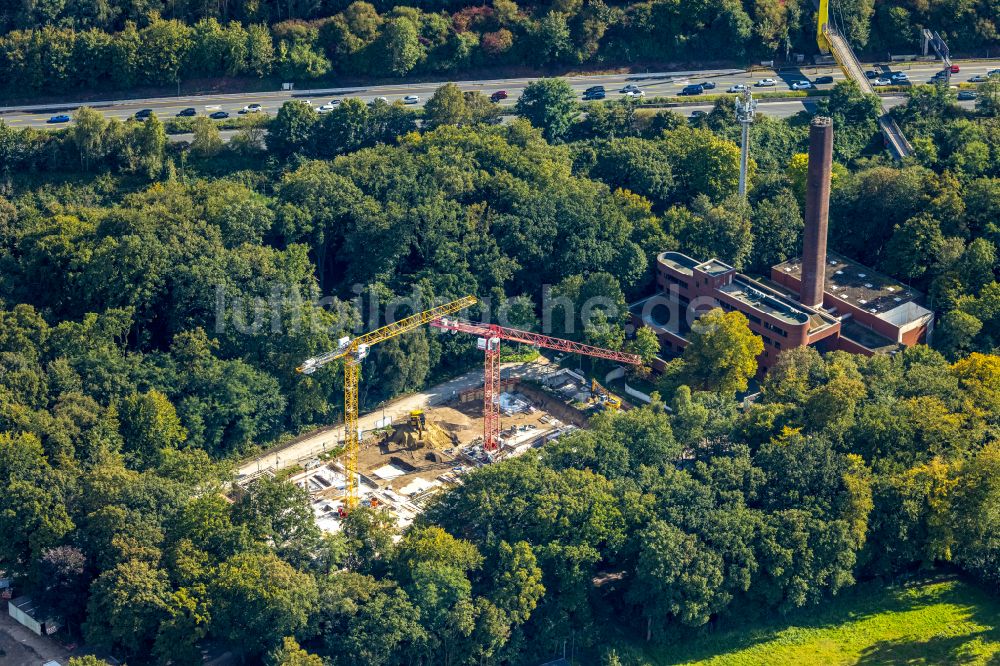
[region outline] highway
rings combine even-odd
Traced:
[[[131,100],[109,100],[89,102],[85,105],[100,110],[105,116],[125,120],[141,109],[152,109],[160,118],[171,117],[184,108],[194,107],[200,115],[222,109],[234,115],[247,104],[260,104],[264,112],[274,114],[289,99],[307,100],[317,106],[335,99],[358,98],[366,102],[382,96],[392,103],[409,95],[417,95],[421,106],[443,82],[429,82],[312,90],[200,95]],[[607,89],[607,99],[617,99],[624,85],[637,85],[649,97],[677,95],[686,84],[713,81],[717,87],[711,93],[723,92],[735,83],[752,84],[762,78],[776,78],[777,86],[757,89],[763,91],[788,90],[791,82],[826,75],[833,76],[835,81],[844,78],[840,69],[832,66],[804,66],[799,69],[783,69],[778,72],[758,69],[751,73],[734,69],[694,71],[690,72],[624,73],[572,76],[564,77],[579,94],[591,86],[602,85]],[[61,113],[69,114],[82,103],[69,100],[63,103],[0,107],[0,119],[12,127],[65,127],[46,123],[51,116]],[[512,107],[526,86],[537,78],[533,77],[475,81],[454,82],[463,90],[480,92],[489,95],[498,90],[505,90],[509,96],[499,104],[505,108]],[[905,71],[913,84],[926,82],[941,68],[939,63],[895,63],[890,71]],[[760,103],[759,112],[780,117],[793,115],[811,103],[807,99]],[[998,61],[960,62],[961,72],[953,76],[953,82],[967,81],[969,77],[1000,67]],[[680,107],[684,113],[711,109],[711,104]],[[887,107],[899,102],[897,98],[888,98]],[[818,86],[822,89],[832,87],[827,84]]]

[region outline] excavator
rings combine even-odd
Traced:
[[[606,409],[615,410],[621,409],[622,404],[620,399],[612,394],[595,379],[592,379],[591,388],[591,393],[596,396],[599,401]]]

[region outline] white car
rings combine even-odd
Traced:
[[[891,85],[891,80],[881,77],[879,77],[871,81],[872,86],[887,86]]]
[[[403,98],[404,104],[415,104],[419,103],[420,99],[418,95],[408,95]]]
[[[988,81],[989,77],[988,75],[984,75],[980,74],[981,75],[976,75],[967,80],[971,83],[980,83]]]
[[[748,86],[744,84],[735,84],[726,90],[729,93],[741,93],[748,89]]]
[[[898,83],[904,83],[909,81],[908,75],[904,72],[895,72],[890,75],[891,81]]]
[[[803,80],[793,82],[790,86],[791,90],[807,90],[813,88],[813,84],[811,82]]]
[[[623,94],[626,94],[632,92],[642,92],[638,85],[632,84],[628,84],[622,88],[620,92]]]
[[[644,97],[645,95],[644,91],[640,90],[630,90],[623,93],[623,97],[636,99]]]
[[[259,104],[254,103],[254,104],[245,105],[241,111],[244,114],[261,112],[263,107]]]
[[[773,87],[777,85],[776,79],[770,78],[764,78],[757,81],[754,85],[757,87]]]

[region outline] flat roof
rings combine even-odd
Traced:
[[[901,346],[894,341],[858,323],[851,318],[845,318],[841,324],[841,335],[846,338],[864,347],[873,351],[886,353],[897,349]]]
[[[697,266],[698,270],[713,276],[733,270],[733,267],[717,259],[712,259]]]
[[[752,309],[783,321],[792,325],[800,326],[809,323],[811,313],[805,310],[799,305],[775,293],[770,293],[763,285],[737,276],[732,283],[718,287],[719,291],[726,294],[747,305]]]
[[[877,316],[882,319],[897,326],[902,326],[933,314],[920,304],[923,294],[892,278],[835,253],[827,252],[824,291],[837,299]],[[801,279],[802,267],[801,258],[795,258],[773,267],[776,271]]]
[[[687,275],[693,275],[693,269],[699,265],[699,262],[681,252],[667,251],[659,254],[658,259],[672,268]]]

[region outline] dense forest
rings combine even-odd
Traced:
[[[337,536],[319,532],[303,490],[271,480],[226,500],[233,462],[282,437],[339,419],[340,371],[297,376],[295,365],[371,322],[365,305],[399,296],[429,300],[475,294],[525,328],[539,326],[543,287],[578,303],[597,295],[619,306],[649,290],[654,253],[667,249],[721,258],[752,274],[798,253],[802,223],[807,115],[780,121],[761,116],[753,127],[754,161],[748,202],[735,197],[739,130],[726,106],[691,121],[665,110],[651,115],[626,102],[595,105],[582,117],[565,82],[546,79],[529,87],[516,109],[523,118],[498,127],[483,99],[444,85],[434,96],[420,125],[400,106],[349,102],[321,117],[301,103],[287,103],[267,128],[248,126],[225,145],[212,122],[198,123],[191,145],[169,143],[159,120],[118,122],[82,108],[71,128],[53,132],[0,127],[0,500],[0,566],[64,621],[70,632],[133,663],[195,663],[201,640],[222,641],[248,660],[279,664],[531,664],[557,653],[566,639],[598,656],[610,627],[642,640],[667,642],[759,615],[786,613],[815,604],[859,581],[890,579],[932,566],[950,566],[998,591],[1000,564],[1000,356],[1000,286],[996,281],[1000,170],[997,107],[985,93],[975,111],[962,111],[946,88],[919,86],[897,114],[918,149],[913,160],[896,165],[881,150],[873,101],[845,82],[820,106],[834,119],[836,168],[831,201],[831,247],[925,290],[940,320],[933,345],[871,358],[801,349],[784,352],[749,406],[736,399],[753,374],[760,343],[738,313],[709,313],[715,320],[669,368],[650,407],[598,417],[591,428],[523,457],[476,471],[436,502],[404,535],[378,511],[354,510]],[[469,342],[420,330],[379,346],[362,368],[362,409],[482,362]],[[555,334],[651,355],[647,338],[628,339],[621,307]]]
[[[609,3],[599,0],[564,0],[521,7],[513,0],[498,0],[488,5],[446,1],[409,6],[388,2],[293,0],[286,2],[185,2],[153,0],[34,0],[30,2],[0,1],[0,90],[18,96],[75,89],[129,89],[139,86],[173,87],[185,79],[213,77],[278,77],[303,84],[316,79],[395,77],[407,75],[439,76],[489,66],[593,66],[703,62],[707,52],[731,63],[786,58],[792,53],[815,53],[815,11],[811,0],[667,0]],[[879,2],[872,0],[839,0],[832,11],[833,20],[845,30],[856,48],[882,60],[889,53],[918,52],[923,27],[939,31],[955,53],[979,53],[1000,47],[1000,20],[995,3],[986,0]]]

